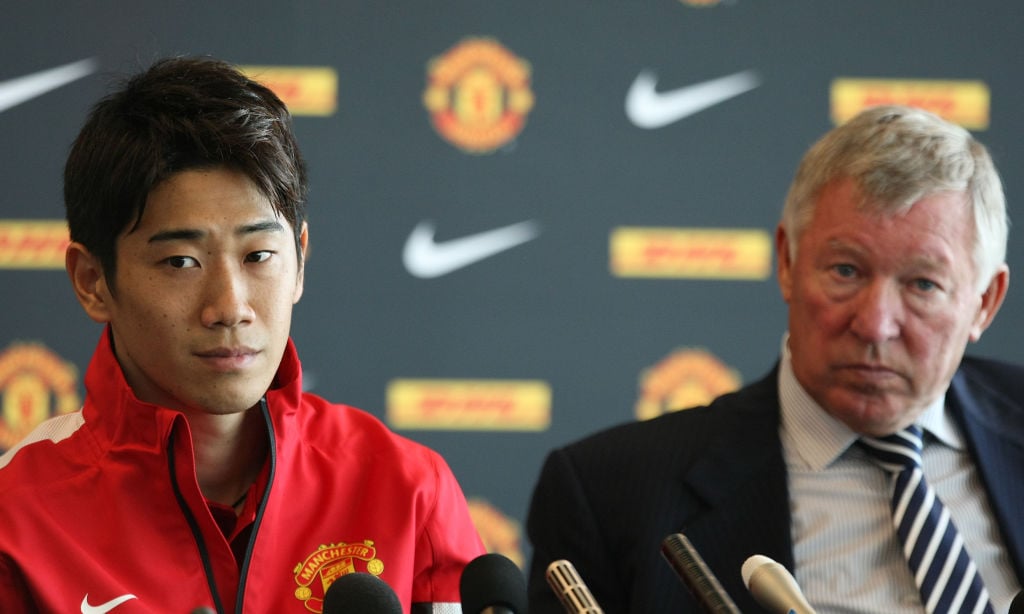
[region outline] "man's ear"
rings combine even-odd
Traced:
[[[1006,296],[1009,282],[1009,273],[1008,266],[1004,263],[999,268],[982,294],[980,305],[970,332],[970,341],[978,341],[994,319]]]
[[[77,298],[88,316],[95,321],[101,323],[109,322],[111,318],[110,305],[111,297],[102,266],[97,258],[83,245],[73,241],[66,249],[65,260],[66,270]]]
[[[300,255],[301,259],[299,263],[298,277],[293,298],[293,304],[297,303],[303,294],[304,282],[304,273],[309,252],[308,247],[308,223],[303,221],[302,229],[299,238]]]
[[[781,223],[776,227],[775,242],[777,265],[777,276],[782,296],[785,302],[789,303],[792,291],[792,264],[789,241],[785,227]]]

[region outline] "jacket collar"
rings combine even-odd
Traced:
[[[109,325],[103,331],[85,375],[86,399],[82,412],[86,426],[94,435],[97,444],[104,449],[116,443],[129,443],[133,446],[142,446],[155,452],[162,452],[172,429],[179,423],[188,432],[187,420],[182,412],[139,400],[128,384],[113,350],[111,331]],[[280,365],[267,394],[268,402],[276,428],[281,417],[294,412],[298,406],[302,392],[301,379],[301,366],[293,342],[289,338]],[[190,436],[183,439],[190,441]]]
[[[709,443],[708,450],[687,474],[687,487],[704,503],[703,510],[689,518],[682,530],[705,559],[707,564],[744,611],[755,607],[741,581],[740,569],[747,558],[755,553],[765,555],[792,569],[793,559],[786,469],[779,441],[779,406],[776,368],[764,378],[734,394],[715,401],[709,411],[721,410],[720,417],[735,423],[718,431],[729,434],[728,439]]]
[[[954,376],[946,398],[948,406],[963,432],[968,446],[979,472],[1004,541],[1019,578],[1024,571],[1024,530],[1015,530],[1024,514],[1024,483],[1014,477],[1024,465],[1024,432],[1018,427],[1021,410],[1019,400],[1011,399],[973,376],[974,372],[969,362],[965,362]]]

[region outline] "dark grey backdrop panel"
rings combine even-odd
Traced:
[[[60,174],[67,149],[91,103],[104,93],[111,78],[168,54],[212,54],[240,64],[334,67],[339,75],[338,111],[329,117],[298,117],[296,125],[311,170],[311,243],[305,297],[297,309],[293,333],[315,392],[383,415],[386,385],[393,377],[542,379],[553,391],[552,425],[546,433],[406,432],[444,453],[470,496],[482,496],[514,519],[522,520],[537,469],[547,449],[608,425],[633,419],[639,373],[678,347],[705,347],[748,381],[761,375],[776,358],[786,314],[773,278],[761,282],[615,278],[608,272],[608,234],[617,226],[758,228],[771,232],[798,157],[829,126],[829,87],[834,77],[981,80],[992,92],[991,127],[978,135],[989,145],[1003,174],[1013,216],[1021,192],[1024,160],[1024,94],[1020,72],[1024,10],[1012,1],[933,2],[724,0],[701,9],[679,0],[623,1],[542,0],[410,2],[283,3],[279,2],[6,3],[0,49],[0,81],[85,58],[96,58],[99,72],[0,113],[4,185],[0,218],[61,218]],[[531,66],[535,104],[518,139],[492,154],[469,155],[437,136],[422,102],[427,62],[469,36],[491,36]],[[0,270],[4,306],[0,350],[15,340],[39,341],[83,370],[100,331],[80,311],[61,271]],[[538,239],[447,276],[426,280],[413,277],[402,268],[401,249],[414,225],[428,219],[436,222],[440,241],[532,218],[544,228]],[[762,81],[758,88],[658,130],[632,126],[623,111],[626,90],[643,69],[656,70],[660,88],[669,89],[745,70],[757,71]],[[1014,281],[1001,317],[974,352],[1016,360],[1024,335],[1019,322],[1021,241],[1013,234],[1009,256]]]

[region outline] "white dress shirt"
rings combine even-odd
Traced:
[[[892,523],[890,503],[894,485],[889,474],[872,462],[854,443],[859,435],[824,411],[798,383],[793,373],[787,344],[784,339],[779,379],[781,413],[780,434],[788,474],[796,579],[817,613],[920,613],[925,610]],[[922,461],[926,478],[948,509],[982,577],[996,612],[1005,613],[1019,586],[979,476],[959,430],[945,408],[941,397],[917,421],[926,433]]]

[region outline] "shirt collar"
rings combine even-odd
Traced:
[[[933,403],[920,417],[916,423],[929,433],[939,442],[951,448],[961,451],[965,449],[965,444],[959,428],[955,423],[949,411],[945,410],[944,394]]]

